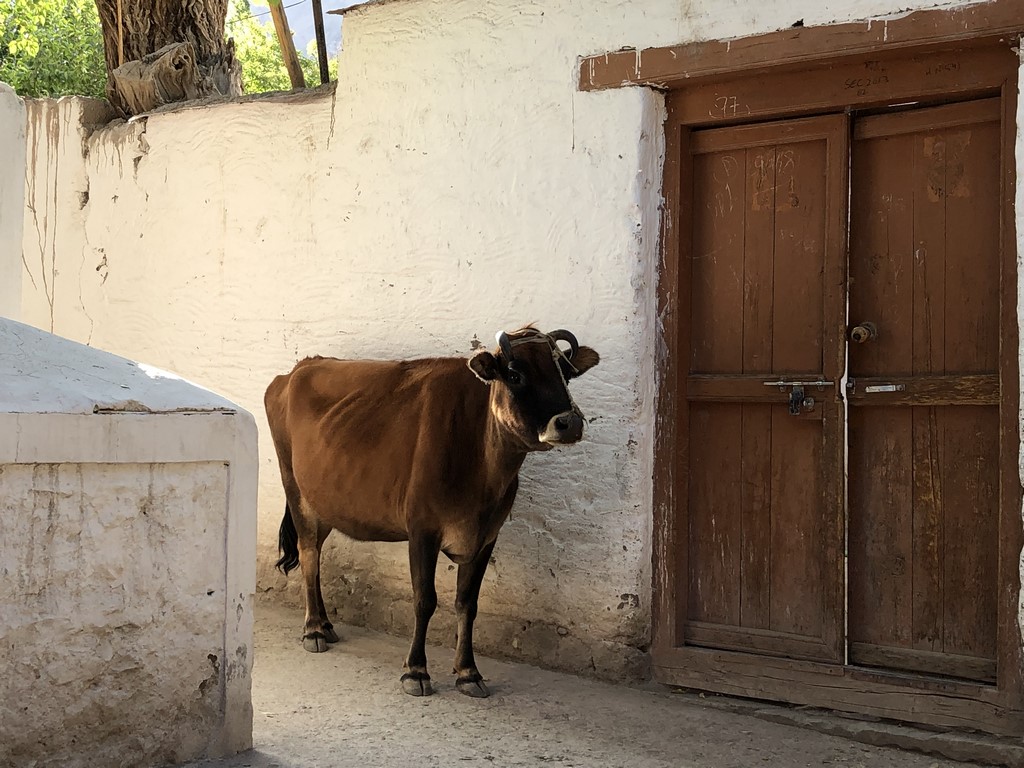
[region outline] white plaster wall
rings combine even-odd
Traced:
[[[24,204],[26,147],[25,140],[25,104],[10,87],[0,81],[0,153],[3,157],[3,170],[0,174],[0,316],[17,318],[21,309],[21,278],[22,231]]]
[[[655,292],[662,152],[662,97],[642,88],[580,94],[576,89],[577,57],[627,46],[641,47],[761,33],[803,21],[807,26],[906,11],[907,0],[827,1],[679,0],[389,0],[347,14],[337,90],[300,103],[262,100],[158,114],[85,137],[86,156],[67,142],[30,142],[47,118],[75,137],[77,102],[29,107],[30,160],[37,175],[52,167],[66,178],[51,195],[41,186],[27,193],[37,219],[25,222],[24,320],[162,366],[215,388],[258,415],[261,438],[259,565],[261,590],[297,594],[272,568],[283,499],[262,410],[262,393],[269,380],[309,353],[365,358],[467,353],[498,330],[534,321],[544,328],[567,327],[603,354],[601,365],[574,384],[577,402],[592,420],[583,445],[527,460],[518,502],[498,544],[483,590],[479,635],[484,648],[548,664],[609,674],[641,674],[650,626],[651,486],[654,404]],[[411,617],[405,549],[400,545],[353,545],[335,536],[327,548],[323,577],[328,600],[344,617],[404,632]],[[450,602],[454,574],[440,564],[442,601]],[[450,642],[450,618],[440,615],[435,639]],[[39,236],[38,210],[49,216]]]
[[[422,9],[394,5],[405,16],[393,25],[381,19],[351,55],[351,80],[340,85],[335,99],[304,105],[259,102],[156,116],[91,135],[86,159],[60,158],[67,187],[90,194],[84,208],[65,196],[35,195],[32,200],[79,239],[48,248],[46,259],[29,261],[24,310],[27,321],[172,369],[215,388],[259,414],[265,384],[306,353],[383,357],[470,353],[477,338],[489,341],[496,330],[535,321],[545,328],[566,326],[603,353],[606,361],[577,385],[577,400],[594,421],[586,445],[527,464],[521,501],[502,539],[484,596],[483,611],[508,618],[508,623],[479,622],[484,644],[493,626],[508,652],[523,622],[537,622],[568,663],[590,665],[592,638],[611,642],[606,659],[592,662],[606,671],[642,663],[642,654],[619,646],[644,646],[648,634],[649,522],[646,517],[653,401],[649,376],[641,380],[641,364],[650,358],[656,230],[639,231],[657,208],[660,98],[641,90],[590,97],[575,93],[575,46],[560,40],[573,20],[533,7],[524,21],[539,38],[510,68],[507,57],[461,32],[446,42],[435,72],[424,68],[437,39],[422,32]],[[411,612],[404,546],[350,546],[338,539],[326,560],[326,583],[349,616],[401,630]],[[283,502],[267,432],[262,429],[261,584],[280,589],[285,582],[270,571]],[[501,37],[515,38],[507,11],[488,21],[489,7],[469,15]],[[535,79],[534,55],[554,45],[557,67]],[[605,126],[601,106],[625,101],[624,116]],[[493,72],[463,75],[470,57]],[[442,593],[449,596],[455,577],[442,565]],[[495,125],[481,122],[499,104],[504,113]],[[369,84],[359,71],[384,66]],[[66,102],[46,108],[73,112],[77,105]]]
[[[85,219],[84,209],[89,200],[89,182],[85,174],[85,138],[92,126],[107,122],[113,113],[106,102],[75,97],[56,100],[29,99],[25,101],[27,150],[24,193],[25,199],[23,230],[24,243],[21,277],[24,319],[40,328],[55,332],[58,307],[75,306],[76,298],[70,270],[78,266],[78,257],[85,247],[82,236]],[[66,329],[63,335],[86,343],[90,341],[88,329],[79,322],[73,333]]]

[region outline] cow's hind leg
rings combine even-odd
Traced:
[[[322,622],[322,632],[327,643],[331,644],[339,642],[340,638],[336,632],[332,623],[329,619],[322,597],[319,572],[316,581],[316,588],[318,599],[319,614]]]
[[[482,698],[491,695],[476,665],[473,650],[473,626],[477,614],[478,598],[483,578],[494,546],[493,542],[483,548],[471,562],[459,566],[457,582],[456,607],[458,626],[455,663],[456,687],[460,692],[473,697]]]
[[[320,587],[320,556],[323,543],[331,529],[320,525],[314,514],[305,503],[300,501],[298,505],[300,512],[294,515],[297,535],[298,556],[304,583],[305,606],[306,606],[303,634],[303,646],[307,651],[317,653],[326,651],[328,643],[337,642],[338,637],[327,617]]]
[[[410,650],[405,665],[406,672],[401,677],[402,689],[408,694],[416,696],[425,696],[433,693],[427,667],[425,647],[428,624],[436,608],[437,600],[435,585],[435,573],[440,544],[436,536],[421,534],[412,534],[409,541],[410,570],[414,596],[415,628]]]
[[[323,632],[326,642],[330,644],[337,643],[340,639],[336,632],[332,623],[329,619],[323,599],[321,587],[320,568],[317,567],[316,590],[317,606]],[[331,531],[331,528],[320,524],[318,527],[318,539],[317,543],[318,561],[322,554],[322,548],[324,543]]]

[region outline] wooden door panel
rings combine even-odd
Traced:
[[[912,589],[913,585],[912,562],[907,555],[912,546],[912,477],[913,430],[911,409],[877,407],[869,409],[851,409],[849,413],[849,559],[851,570],[859,567],[848,595],[850,642],[911,646]]]
[[[689,620],[710,624],[771,630],[790,634],[817,637],[822,634],[822,527],[820,517],[821,422],[791,417],[787,405],[741,405],[696,403],[690,409],[691,438],[689,560],[696,565],[690,573]]]
[[[741,507],[742,484],[736,481],[741,475],[742,457],[742,409],[732,406],[701,402],[690,409],[690,470],[689,563],[699,563],[700,567],[691,570],[689,581],[688,619],[695,621],[731,626],[740,626],[740,528],[735,518]]]
[[[912,375],[913,335],[894,331],[913,327],[911,312],[914,286],[914,254],[911,181],[898,159],[903,149],[895,138],[885,137],[857,142],[855,134],[855,148],[850,182],[857,187],[851,200],[850,275],[850,324],[875,323],[879,336],[867,343],[850,346],[850,364],[856,363],[855,374],[860,377]]]
[[[851,371],[861,376],[943,373],[995,373],[998,359],[999,105],[996,99],[861,119],[855,125],[851,211],[850,319],[854,322],[872,321],[879,327],[878,339],[851,349]]]
[[[741,405],[742,423],[742,463],[740,469],[740,525],[742,533],[741,544],[740,625],[747,628],[767,630],[772,629],[772,613],[770,601],[773,570],[771,558],[765,555],[770,552],[773,535],[773,521],[770,511],[773,507],[773,479],[776,469],[773,465],[773,426],[775,411],[782,407],[760,404]]]
[[[678,558],[685,566],[686,607],[680,628],[686,644],[836,661],[842,655],[842,590],[840,561],[842,523],[832,467],[838,462],[841,407],[834,388],[840,374],[835,355],[826,360],[827,317],[834,326],[843,307],[824,276],[836,274],[841,257],[836,231],[845,176],[830,179],[828,170],[846,166],[846,118],[829,117],[745,128],[730,128],[694,133],[691,139],[693,219],[690,253],[690,354],[686,386],[688,435],[686,500],[682,515],[686,549]],[[807,386],[797,415],[790,413],[791,387],[776,384],[780,381],[834,382]]]
[[[855,124],[851,187],[850,320],[877,324],[877,338],[850,347],[849,510],[849,628],[851,660],[857,663],[993,681],[995,677],[998,577],[999,418],[998,349],[999,329],[999,107],[996,99],[862,119]]]
[[[996,602],[998,503],[997,475],[989,466],[998,446],[997,407],[888,407],[851,409],[850,421],[850,567],[849,626],[852,660],[859,663],[990,681],[995,681]]]
[[[772,371],[776,373],[819,372],[823,370],[824,305],[824,269],[827,189],[826,181],[830,159],[824,141],[780,145],[775,153],[776,175],[772,251],[774,270],[774,324],[772,330]]]
[[[994,373],[998,370],[999,352],[999,252],[1000,225],[999,220],[1000,134],[998,99],[993,99],[980,107],[976,122],[950,132],[945,150],[936,146],[931,150],[937,155],[943,152],[946,171],[945,187],[942,191],[945,213],[945,238],[947,253],[945,268],[946,293],[945,318],[944,371],[962,375],[968,373]]]
[[[770,629],[778,632],[811,637],[824,637],[824,623],[833,617],[826,617],[823,581],[829,569],[821,554],[831,549],[825,546],[821,535],[827,523],[822,518],[826,508],[822,503],[822,434],[820,422],[795,419],[785,406],[774,406],[772,410],[771,443],[770,546],[767,555],[772,576],[770,586]]]
[[[998,557],[998,474],[997,470],[999,423],[998,409],[994,407],[951,407],[930,409],[938,412],[930,432],[936,442],[940,441],[940,451],[930,451],[929,460],[938,463],[937,471],[941,472],[940,498],[943,512],[943,595],[942,650],[950,653],[996,660],[996,637]]]
[[[782,287],[775,282],[775,266],[772,259],[751,257],[745,259],[742,275],[742,372],[748,374],[769,374],[773,369],[773,348],[776,290]],[[777,185],[777,151],[773,145],[745,152],[744,203],[740,210],[744,217],[742,251],[751,254],[769,253],[774,249],[776,208],[774,191]]]
[[[743,246],[746,226],[743,203],[746,183],[745,153],[718,152],[696,155],[693,160],[694,179],[701,179],[707,186],[708,192],[697,200],[694,221],[691,295],[690,299],[692,336],[690,370],[720,373],[742,373],[743,367],[744,313],[736,309],[744,306],[743,281],[745,263]],[[694,184],[695,192],[701,188]]]

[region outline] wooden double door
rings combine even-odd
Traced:
[[[1003,286],[1002,218],[1005,212],[1000,99],[990,98],[861,115],[846,113],[690,131],[684,152],[690,221],[684,231],[681,348],[687,354],[678,372],[679,445],[673,570],[677,645],[709,652],[687,658],[690,671],[671,680],[732,692],[762,691],[748,681],[783,659],[801,682],[859,671],[891,674],[907,690],[953,690],[962,683],[969,699],[998,681],[1001,603],[1010,575],[1000,571],[1000,510],[1007,499],[1016,499],[1016,461],[1016,392],[999,385],[1017,354],[1005,307],[1016,288]],[[827,705],[793,692],[776,698]]]

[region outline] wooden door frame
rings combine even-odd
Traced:
[[[737,40],[614,53],[583,59],[579,86],[584,91],[630,84],[668,88],[661,259],[657,301],[661,324],[657,347],[659,386],[655,440],[653,560],[653,659],[656,679],[669,684],[862,713],[885,718],[1014,735],[1024,734],[1024,686],[1021,681],[1022,647],[1018,624],[1019,560],[1024,534],[1021,522],[1021,488],[1018,473],[1019,439],[1016,227],[1014,206],[1017,75],[1020,62],[1009,50],[1024,29],[1020,0],[1000,0],[962,8],[918,12],[896,19],[814,28],[800,28]],[[908,101],[940,102],[997,94],[1002,99],[1002,180],[1000,284],[1000,381],[1004,396],[1000,405],[1000,469],[998,679],[996,686],[872,669],[775,658],[686,646],[680,630],[678,580],[683,563],[675,562],[682,531],[675,512],[686,493],[684,473],[676,470],[687,465],[686,400],[681,387],[687,370],[689,335],[689,285],[688,233],[692,230],[690,190],[679,180],[691,177],[688,137],[694,128],[881,107]]]
[[[797,26],[761,35],[638,50],[627,47],[615,51],[579,58],[578,89],[585,91],[640,85],[666,90],[685,88],[696,82],[760,71],[772,71],[847,59],[861,59],[885,52],[944,50],[957,45],[982,45],[1000,39],[1013,41],[1024,31],[1024,13],[1018,0],[992,0],[986,3],[965,3],[962,7],[933,9],[820,27]]]

